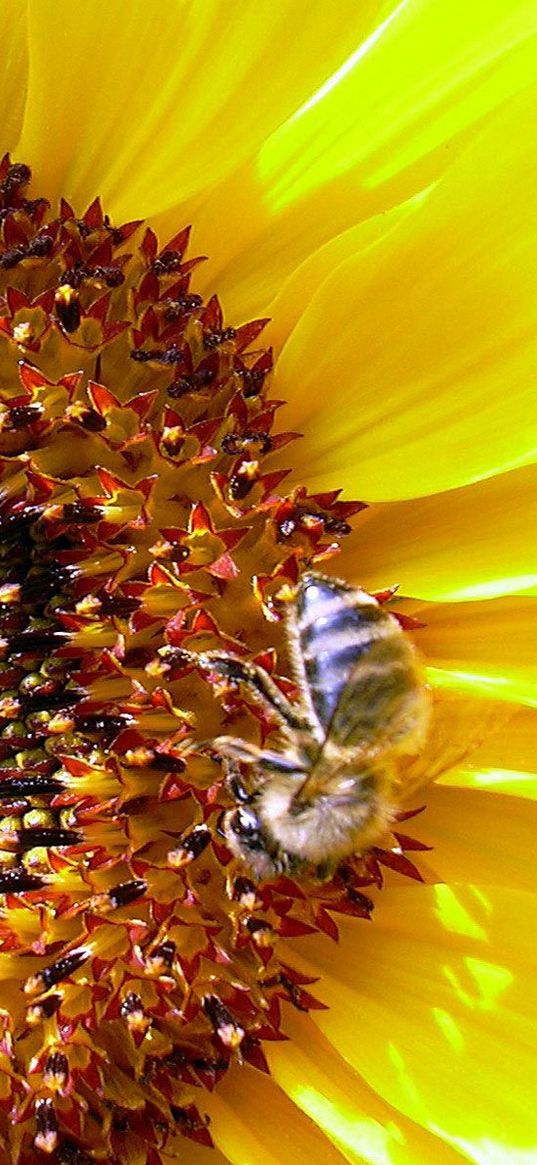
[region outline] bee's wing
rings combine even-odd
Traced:
[[[416,753],[421,746],[427,715],[428,698],[416,652],[396,621],[366,592],[322,575],[312,574],[304,578],[289,620],[289,630],[295,673],[312,718],[318,729],[317,736],[323,750],[329,743],[362,752],[366,757],[387,749]]]
[[[467,692],[447,691],[433,692],[431,717],[424,747],[418,756],[398,758],[398,772],[397,783],[405,800],[411,799],[416,790],[435,780],[474,754],[486,740],[508,722],[516,710],[514,706],[493,699],[469,696]]]
[[[430,696],[424,682],[421,666],[411,643],[407,642],[394,620],[386,616],[395,629],[393,636],[388,625],[386,638],[373,640],[350,673],[326,730],[326,741],[352,750],[369,757],[388,751],[416,754],[423,745],[429,718]]]

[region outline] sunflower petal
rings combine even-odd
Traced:
[[[470,486],[429,497],[372,507],[359,515],[355,538],[345,545],[337,562],[338,571],[372,591],[399,582],[400,593],[438,601],[476,600],[512,594],[536,594],[537,575],[534,550],[537,531],[537,467],[533,466],[497,476]]]
[[[237,320],[269,311],[275,318],[275,332],[281,342],[287,314],[277,294],[289,276],[292,284],[284,289],[286,305],[293,294],[300,311],[309,299],[307,284],[316,264],[316,253],[328,241],[353,229],[357,223],[384,212],[425,188],[450,166],[483,117],[534,78],[535,62],[531,36],[536,20],[526,0],[522,4],[499,0],[487,7],[487,20],[461,0],[455,0],[447,17],[435,0],[415,4],[404,1],[387,6],[356,4],[352,22],[354,38],[347,56],[309,99],[269,136],[259,151],[215,188],[205,193],[193,212],[199,245],[212,256],[202,280],[216,280],[229,310]],[[339,3],[336,22],[328,5],[331,43],[343,12]],[[294,272],[304,261],[308,266],[301,289]],[[325,45],[318,55],[326,61]],[[321,254],[321,270],[327,258]]]
[[[503,793],[537,800],[537,775],[535,771],[535,759],[537,755],[537,713],[533,710],[525,708],[518,711],[495,733],[487,738],[465,764],[457,765],[440,777],[439,784],[451,787],[485,790],[491,793]]]
[[[449,604],[425,604],[415,603],[401,604],[401,609],[425,625],[414,632],[415,642],[430,662],[440,667],[457,666],[468,669],[497,670],[503,675],[527,679],[528,684],[537,680],[537,603],[534,597],[511,596],[492,600]]]
[[[373,187],[409,166],[486,113],[497,102],[533,79],[531,54],[522,62],[508,57],[537,31],[535,8],[526,0],[521,3],[496,0],[488,6],[486,27],[480,9],[469,9],[463,0],[452,0],[448,14],[433,0],[417,5],[405,0],[380,10],[374,27],[337,72],[265,143],[260,156],[260,173],[270,187],[266,198],[277,207],[300,199],[308,189],[316,191],[336,175],[360,165],[360,186]]]
[[[28,100],[19,153],[29,162],[49,198],[65,193],[80,207],[98,194],[107,200],[108,209],[120,219],[155,213],[186,199],[218,181],[258,149],[263,140],[305,100],[346,57],[371,18],[372,2],[359,11],[352,0],[342,0],[337,22],[320,0],[297,0],[292,6],[267,0],[247,0],[239,6],[222,5],[218,0],[197,0],[196,5],[180,2],[159,10],[139,0],[126,6],[114,0],[83,20],[78,9],[67,0],[50,5],[35,4],[30,8],[29,37],[31,64]],[[87,25],[98,25],[90,39]]]
[[[370,1165],[416,1165],[456,1165],[458,1155],[436,1138],[408,1120],[389,1106],[358,1076],[307,1018],[292,1012],[285,1012],[285,1029],[291,1040],[289,1044],[271,1046],[268,1056],[272,1075],[301,1109],[324,1130],[328,1138],[340,1148],[350,1163],[366,1161]]]
[[[0,131],[0,153],[12,151],[20,135],[28,80],[27,23],[27,1],[23,0],[15,5],[0,5],[0,42],[3,46],[2,67],[0,75],[2,120]]]
[[[256,1165],[281,1165],[282,1161],[290,1160],[295,1165],[311,1165],[311,1161],[321,1161],[327,1165],[344,1165],[345,1159],[323,1134],[292,1102],[271,1078],[246,1066],[228,1072],[216,1091],[207,1097],[205,1106],[211,1117],[211,1134],[216,1144],[233,1165],[248,1165],[255,1161]]]
[[[528,159],[526,143],[537,114],[537,87],[491,116],[485,129],[422,202],[417,213],[406,216],[374,246],[346,259],[322,284],[285,345],[276,368],[277,393],[290,401],[289,423],[307,438],[297,452],[296,469],[318,490],[337,478],[356,496],[369,500],[405,498],[447,490],[534,461],[537,451],[537,412],[535,405],[536,315],[534,273],[537,260],[537,226],[526,209],[537,200],[537,168]]]
[[[440,784],[459,788],[480,789],[487,792],[507,794],[537,801],[537,774],[492,766],[483,768],[473,767],[469,768],[459,767],[440,779]]]
[[[535,886],[534,856],[537,825],[537,806],[531,801],[510,796],[491,795],[487,791],[475,788],[463,789],[434,785],[426,793],[427,810],[416,823],[415,830],[416,836],[434,848],[427,863],[439,879],[451,884],[471,875],[477,881],[483,884],[490,883],[514,889],[533,890]]]
[[[427,661],[431,682],[439,687],[457,687],[490,695],[494,698],[536,705],[537,675],[537,605],[534,598],[520,596],[464,603],[430,604],[408,601],[397,604],[398,609],[424,625],[414,631],[415,642]]]
[[[440,886],[392,888],[379,904],[366,946],[356,927],[342,926],[342,944],[337,956],[316,936],[303,941],[301,951],[308,947],[307,971],[323,975],[318,991],[331,1010],[317,1014],[316,1023],[341,1054],[388,1103],[462,1152],[474,1165],[531,1165],[537,1134],[534,1094],[534,1064],[532,1037],[535,1020],[534,930],[527,922],[535,917],[535,895],[496,887]]]

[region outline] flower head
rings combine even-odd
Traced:
[[[526,5],[496,4],[485,35],[481,23],[439,38],[437,6],[400,4],[386,14],[341,2],[341,21],[327,45],[323,6],[266,6],[266,29],[250,43],[250,6],[230,15],[201,3],[190,26],[182,9],[165,16],[154,62],[146,59],[143,5],[135,8],[133,33],[114,4],[100,15],[100,38],[116,47],[85,59],[88,102],[76,102],[79,61],[68,7],[21,16],[18,63],[5,75],[10,116],[1,171],[1,629],[0,698],[2,1067],[1,1130],[11,1161],[131,1161],[157,1165],[185,1152],[200,1161],[213,1141],[228,1160],[279,1160],[284,1128],[296,1160],[358,1161],[525,1160],[528,1128],[514,1117],[528,1075],[523,1048],[500,1099],[493,1050],[521,1030],[529,1002],[520,914],[532,883],[517,861],[526,826],[515,800],[529,778],[532,719],[518,709],[507,723],[499,707],[529,704],[529,569],[524,538],[531,507],[516,512],[533,474],[527,417],[530,290],[512,200],[499,194],[497,141],[528,181],[520,127],[532,110]],[[288,876],[257,883],[231,855],[220,822],[240,792],[224,776],[209,743],[222,733],[271,746],[276,720],[248,687],[209,663],[224,655],[247,663],[282,700],[295,700],[282,617],[305,566],[333,570],[337,573],[375,593],[422,649],[436,694],[433,738],[405,779],[397,820],[324,883]],[[110,122],[118,56],[126,55],[120,90],[130,100],[122,146]],[[410,45],[422,61],[428,44],[427,72],[417,89],[405,69]],[[200,266],[184,223],[189,220],[212,263]],[[423,817],[414,791],[437,775]],[[476,209],[493,205],[495,220],[476,231]],[[136,74],[144,66],[155,80],[151,104]],[[511,266],[510,304],[496,293]],[[475,1089],[471,1105],[463,1101],[461,1070]],[[43,108],[58,140],[43,137]],[[500,380],[514,386],[508,401],[495,390]],[[75,112],[77,144],[64,132]],[[291,45],[287,25],[292,18],[301,36]]]

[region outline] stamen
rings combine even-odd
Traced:
[[[81,321],[81,311],[79,295],[76,289],[69,283],[64,283],[58,289],[55,294],[55,307],[58,318],[62,326],[66,332],[71,333],[75,332],[79,328]]]
[[[231,1013],[217,996],[211,995],[206,995],[203,1000],[203,1008],[211,1023],[217,1036],[225,1047],[235,1050],[239,1047],[245,1035],[245,1031],[236,1021]]]
[[[59,1051],[55,1051],[47,1059],[44,1069],[44,1081],[51,1090],[59,1093],[65,1089],[69,1075],[69,1070],[67,1057]]]
[[[205,850],[211,839],[210,831],[204,826],[198,826],[182,839],[180,846],[176,849],[168,853],[168,863],[174,868],[179,868],[195,859]]]
[[[144,959],[145,968],[148,974],[158,976],[166,974],[172,967],[174,961],[176,949],[175,943],[169,940],[166,940],[153,949],[149,955]]]
[[[140,996],[134,992],[129,992],[125,997],[120,1008],[120,1014],[126,1021],[130,1032],[134,1035],[143,1037],[146,1033],[151,1023],[150,1017],[146,1016]]]
[[[127,905],[145,894],[147,890],[147,885],[144,881],[139,879],[124,883],[116,886],[108,892],[111,904],[117,908]]]
[[[69,977],[84,964],[90,955],[90,951],[86,948],[72,951],[27,980],[24,988],[27,994],[35,994],[56,985]]]
[[[50,1154],[54,1152],[58,1144],[58,1133],[59,1129],[58,1122],[53,1102],[47,1098],[37,1099],[35,1108],[36,1116],[36,1134],[34,1138],[34,1144],[37,1149],[45,1153]]]

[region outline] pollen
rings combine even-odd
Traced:
[[[0,949],[3,969],[4,1062],[0,1130],[9,1162],[30,1165],[37,1151],[73,1165],[93,1160],[160,1162],[182,1136],[210,1140],[202,1097],[237,1058],[266,1072],[262,1041],[284,1036],[286,1007],[319,1007],[305,977],[280,962],[279,944],[316,931],[337,938],[337,912],[368,918],[373,903],[360,891],[382,881],[382,867],[400,860],[403,872],[420,877],[409,858],[380,848],[344,864],[329,881],[310,891],[287,877],[256,887],[228,850],[217,824],[234,802],[209,742],[225,732],[262,744],[277,725],[238,684],[196,664],[196,654],[227,651],[263,669],[284,695],[293,697],[281,618],[302,570],[332,558],[362,504],[342,501],[337,491],[310,495],[303,486],[286,494],[283,456],[297,436],[276,426],[279,402],[270,398],[271,349],[262,345],[266,319],[226,324],[216,295],[206,300],[190,287],[201,259],[188,256],[189,228],[163,243],[139,221],[113,225],[97,199],[81,215],[62,198],[59,209],[28,193],[30,169],[5,157],[0,165],[0,344],[2,352],[0,427]]]

